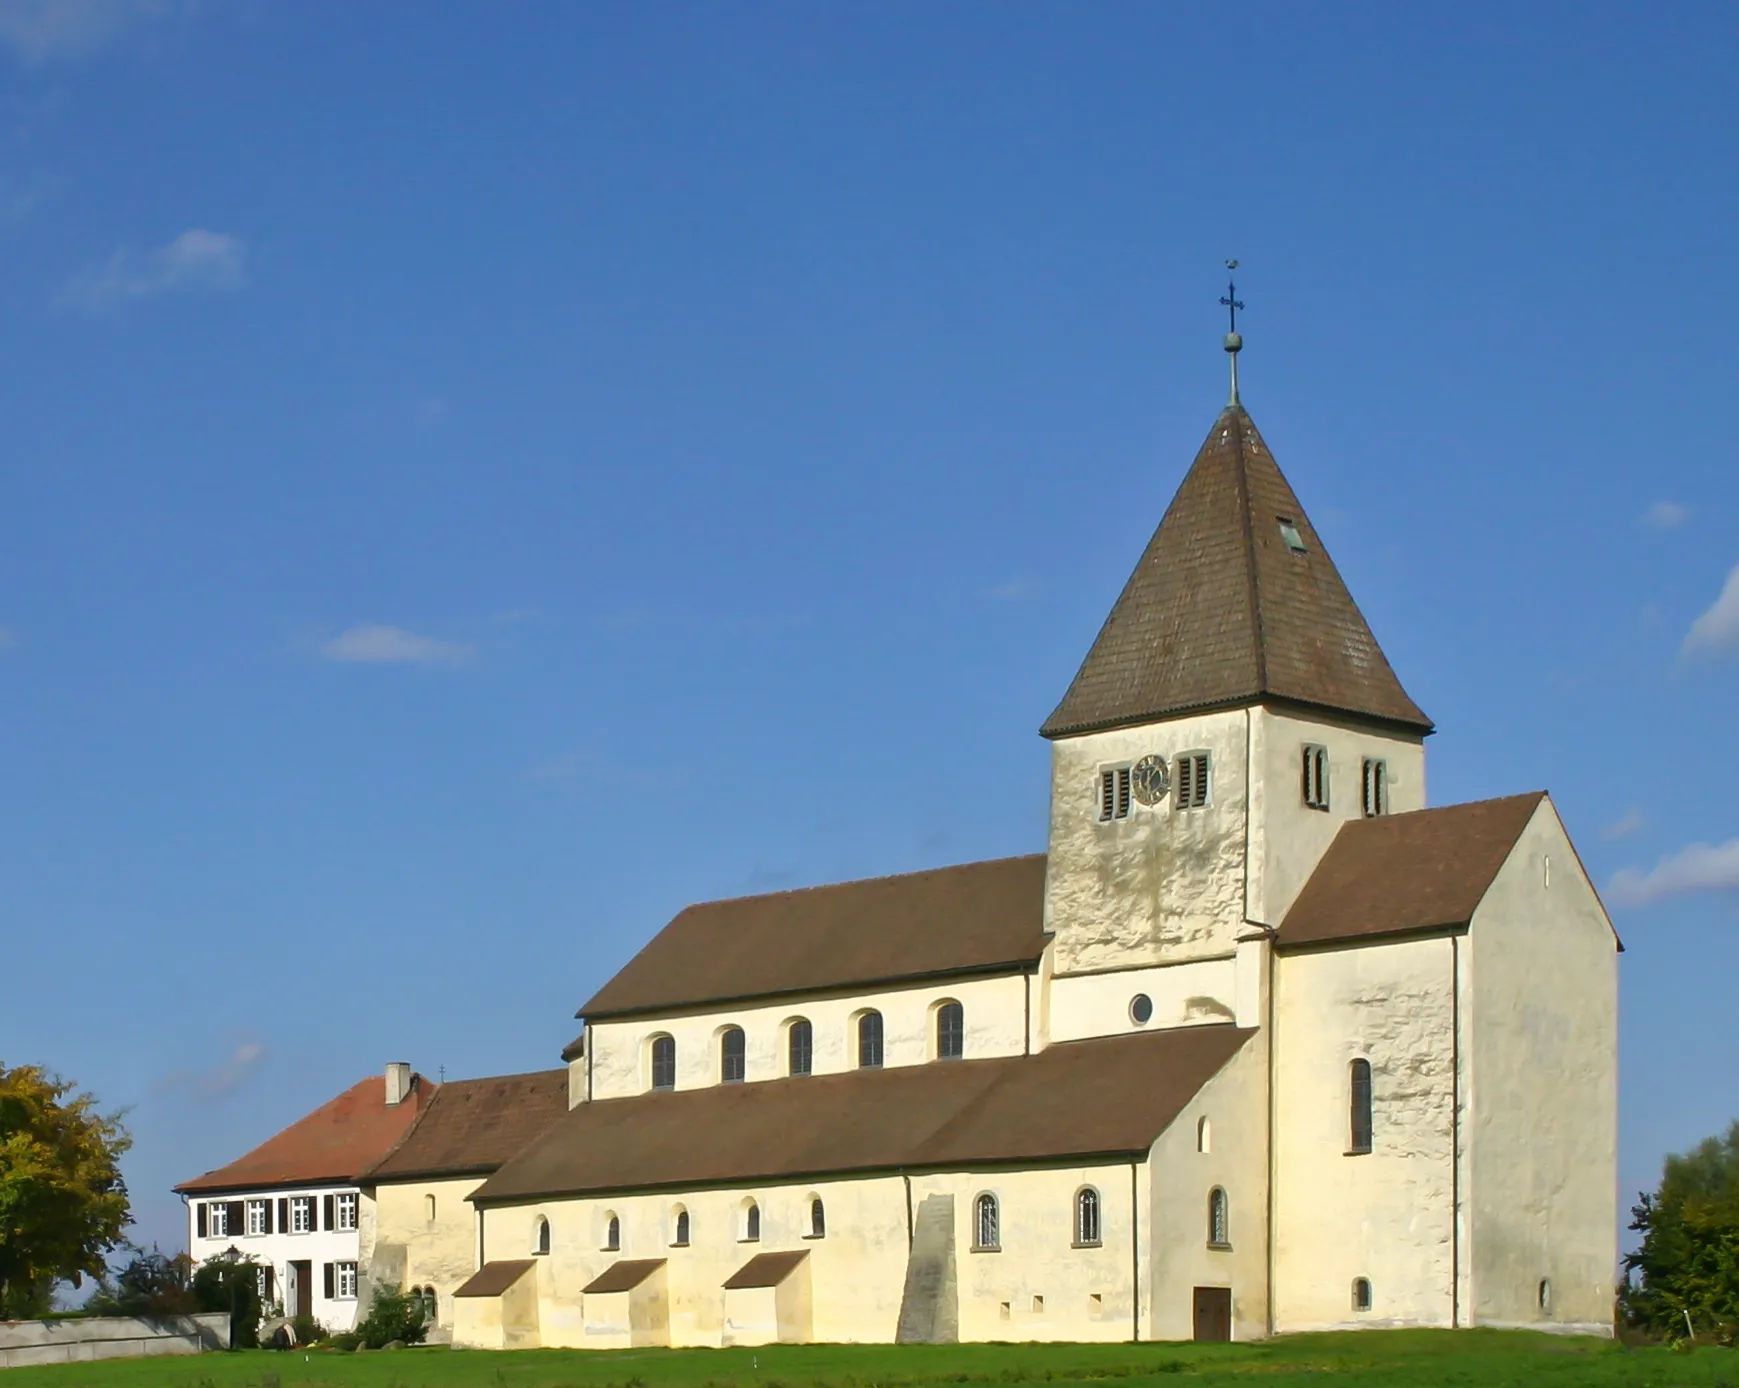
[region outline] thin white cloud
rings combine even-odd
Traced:
[[[1015,577],[1006,582],[987,590],[986,596],[999,601],[1023,601],[1035,595],[1039,589],[1036,582],[1023,577]]]
[[[1673,854],[1661,859],[1654,868],[1646,872],[1636,868],[1621,869],[1610,881],[1607,896],[1612,905],[1628,907],[1647,906],[1671,897],[1693,893],[1739,891],[1739,837],[1715,846],[1696,842]]]
[[[1661,500],[1654,503],[1641,517],[1641,523],[1647,528],[1659,531],[1673,529],[1685,523],[1690,518],[1690,512],[1687,507],[1669,500]]]
[[[165,1095],[180,1089],[187,1089],[199,1098],[215,1098],[234,1091],[247,1080],[266,1056],[266,1047],[258,1041],[249,1040],[241,1043],[217,1065],[207,1070],[186,1069],[174,1072],[157,1082],[153,1089],[159,1095]]]
[[[93,309],[120,300],[141,298],[176,291],[222,291],[239,289],[245,282],[245,246],[240,239],[224,233],[194,227],[181,233],[164,246],[146,252],[117,251],[109,260],[80,274],[67,286],[67,298]]]
[[[0,41],[26,63],[38,64],[58,58],[80,56],[117,38],[138,22],[162,18],[190,6],[167,0],[0,0]]]
[[[1694,621],[1681,648],[1681,656],[1688,657],[1700,654],[1716,656],[1739,654],[1739,564],[1729,574],[1721,593],[1713,605]]]
[[[1602,829],[1602,837],[1608,840],[1616,840],[1630,836],[1641,830],[1646,824],[1645,817],[1639,808],[1633,806],[1620,818]]]
[[[343,663],[372,664],[410,664],[453,668],[472,664],[477,656],[476,648],[469,644],[444,640],[418,634],[399,627],[375,624],[365,624],[352,627],[323,643],[319,650],[325,659]]]

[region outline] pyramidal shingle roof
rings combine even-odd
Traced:
[[[1221,413],[1063,699],[1040,730],[1049,739],[1142,723],[1187,712],[1274,699],[1308,705],[1430,732],[1432,723],[1401,686],[1299,502],[1245,410],[1234,404]]]

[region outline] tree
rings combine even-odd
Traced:
[[[1640,1248],[1625,1258],[1626,1280],[1620,1292],[1622,1309],[1633,1324],[1677,1340],[1689,1333],[1686,1316],[1699,1336],[1732,1345],[1739,1330],[1739,1121],[1735,1121],[1724,1136],[1708,1138],[1687,1154],[1668,1156],[1658,1192],[1641,1195],[1630,1227],[1644,1235]]]
[[[103,1274],[106,1254],[123,1245],[122,1231],[131,1221],[127,1191],[117,1163],[131,1143],[117,1116],[98,1113],[94,1097],[38,1067],[27,1065],[9,1069],[0,1063],[0,1318],[37,1315],[47,1308],[54,1283]]]
[[[232,1248],[200,1264],[192,1277],[192,1291],[199,1310],[205,1311],[228,1311],[231,1317],[231,1348],[257,1348],[259,1327],[263,1316],[258,1277],[259,1263]]]
[[[136,1316],[162,1316],[186,1314],[201,1309],[192,1286],[192,1259],[185,1253],[169,1256],[155,1249],[149,1252],[135,1248],[133,1258],[117,1272],[102,1279],[97,1290],[86,1303],[85,1310],[97,1314]]]

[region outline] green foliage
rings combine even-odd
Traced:
[[[107,1254],[123,1245],[122,1231],[131,1220],[127,1193],[118,1162],[131,1143],[118,1118],[97,1113],[93,1096],[74,1093],[72,1085],[35,1066],[0,1066],[0,1318],[26,1318],[47,1311],[56,1281],[81,1282],[83,1276],[101,1277]]]
[[[326,1342],[330,1336],[327,1329],[310,1314],[302,1314],[291,1318],[290,1323],[298,1346],[307,1346]]]
[[[258,1288],[258,1264],[251,1258],[231,1250],[203,1262],[193,1273],[191,1287],[198,1309],[204,1311],[228,1311],[231,1317],[231,1347],[238,1349],[258,1347],[259,1324],[263,1314]]]
[[[1641,1196],[1630,1227],[1644,1234],[1640,1248],[1626,1257],[1626,1282],[1620,1290],[1621,1309],[1631,1324],[1673,1340],[1687,1338],[1687,1314],[1698,1338],[1732,1346],[1739,1331],[1739,1121],[1735,1121],[1724,1136],[1708,1138],[1689,1153],[1667,1158],[1659,1191]]]
[[[368,1314],[356,1329],[362,1345],[370,1349],[379,1349],[395,1341],[408,1345],[423,1342],[427,1332],[421,1298],[411,1294],[381,1290],[375,1292]]]
[[[149,1317],[188,1314],[201,1308],[192,1286],[192,1261],[185,1253],[167,1257],[155,1248],[148,1253],[135,1248],[133,1258],[117,1272],[103,1277],[84,1308],[91,1314]]]

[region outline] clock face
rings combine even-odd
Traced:
[[[1138,802],[1145,806],[1153,806],[1160,802],[1169,791],[1169,774],[1165,759],[1157,754],[1150,754],[1141,758],[1133,767],[1132,776],[1134,796]]]

